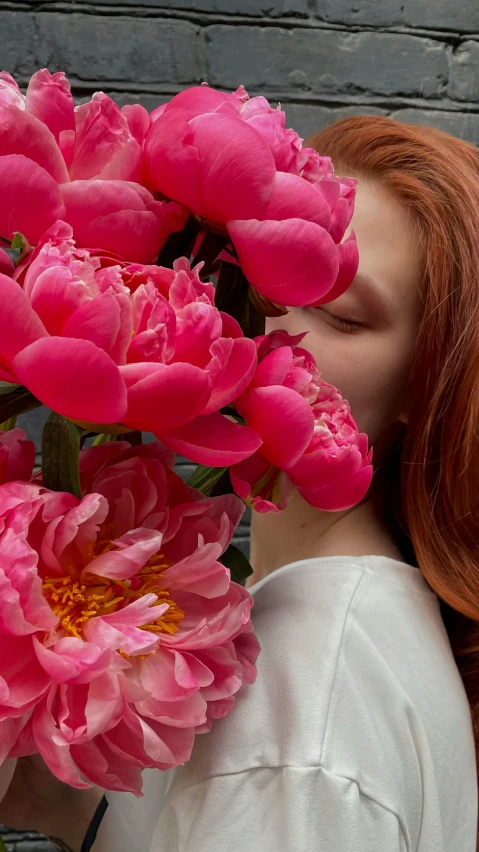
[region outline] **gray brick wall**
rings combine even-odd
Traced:
[[[280,101],[290,122],[303,137],[343,116],[361,113],[374,113],[436,126],[479,144],[479,0],[162,0],[115,0],[63,2],[48,0],[0,0],[0,66],[12,72],[22,85],[40,65],[67,72],[78,100],[87,99],[97,89],[108,92],[120,105],[140,100],[149,110],[187,86],[205,81],[224,89],[244,83],[252,94],[265,94],[274,102]],[[45,852],[37,839],[6,835],[8,852]],[[240,529],[240,546],[247,548],[247,524]],[[29,424],[39,433],[39,415],[28,415]]]
[[[98,87],[109,93],[121,104],[139,100],[149,109],[187,86],[207,80],[215,86],[229,88],[241,81],[255,93],[261,92],[282,103],[291,122],[304,136],[338,117],[358,112],[374,112],[432,124],[479,143],[479,3],[475,0],[337,0],[127,0],[46,2],[0,0],[0,63],[25,83],[33,70],[42,65],[67,71],[78,99],[88,98]]]

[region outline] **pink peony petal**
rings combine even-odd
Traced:
[[[57,184],[65,182],[68,178],[68,174],[63,157],[56,143],[55,137],[44,123],[33,115],[25,111],[18,110],[15,106],[7,105],[0,105],[0,157],[8,155],[23,155],[31,161],[35,162],[49,174]]]
[[[198,548],[196,552],[167,569],[162,576],[161,582],[165,584],[165,588],[178,589],[200,595],[206,598],[217,597],[227,592],[229,586],[230,576],[229,570],[216,560],[222,552],[216,543],[211,543]]]
[[[25,110],[25,98],[13,77],[7,71],[0,71],[0,104],[10,104],[15,106],[21,110]]]
[[[139,104],[126,104],[121,109],[121,113],[126,120],[131,134],[139,144],[142,144],[150,125],[150,117],[147,110]]]
[[[332,481],[319,488],[303,488],[297,486],[299,491],[306,501],[315,507],[327,511],[341,511],[357,504],[366,494],[371,482],[373,470],[372,466],[366,466],[349,479]]]
[[[9,526],[0,537],[0,631],[4,634],[11,634],[19,636],[52,629],[57,625],[58,619],[50,608],[42,593],[42,582],[37,572],[38,556],[25,539],[24,521],[22,531]]]
[[[188,111],[170,106],[152,125],[146,139],[145,154],[149,177],[154,186],[168,197],[182,202],[200,215],[217,222],[259,215],[272,190],[275,172],[274,160],[268,145],[261,135],[236,116],[222,113],[208,113],[194,117],[189,121]]]
[[[221,352],[223,340],[216,341],[211,348],[211,353],[214,357],[218,354],[220,360],[223,364],[221,372],[214,382],[214,388],[208,404],[204,410],[204,415],[217,411],[237,398],[248,386],[254,374],[257,363],[256,347],[253,340],[246,338],[236,338],[234,342],[228,357],[224,359]]]
[[[13,358],[23,349],[41,338],[47,338],[47,332],[40,319],[33,310],[29,301],[19,284],[6,276],[0,274],[0,298],[2,306],[0,313],[0,362],[10,365]]]
[[[11,635],[2,633],[2,655],[0,661],[0,676],[8,688],[8,699],[4,694],[0,709],[0,717],[18,716],[29,711],[40,702],[48,690],[51,682],[50,678],[40,665],[33,651],[32,636]]]
[[[64,218],[72,226],[77,245],[87,248],[100,248],[106,253],[111,252],[121,258],[141,263],[150,263],[155,261],[159,250],[170,233],[182,225],[170,224],[171,210],[166,203],[156,202],[146,189],[136,184],[118,180],[77,180],[60,186],[66,210]]]
[[[101,673],[107,670],[111,664],[111,649],[102,649],[93,644],[72,636],[59,639],[50,649],[42,644],[37,638],[33,636],[33,644],[38,659],[43,668],[56,683],[64,683],[69,681],[86,682],[97,677]]]
[[[77,281],[72,270],[66,266],[54,265],[42,269],[40,258],[33,262],[25,277],[24,291],[29,299],[31,306],[42,322],[50,335],[61,335],[65,324],[72,313],[87,300],[90,301],[91,297],[86,286]]]
[[[344,242],[338,245],[339,257],[340,263],[338,275],[334,285],[327,295],[318,301],[318,305],[335,300],[347,290],[356,275],[359,262],[359,253],[354,233],[352,233]]]
[[[43,759],[54,775],[68,785],[80,789],[86,789],[91,786],[83,780],[72,760],[68,744],[60,734],[53,718],[50,707],[53,699],[49,698],[44,700],[35,710],[32,723],[35,742]]]
[[[161,440],[172,449],[197,463],[214,466],[228,466],[244,459],[251,455],[258,449],[262,442],[260,436],[252,429],[232,422],[218,413],[213,413],[196,418],[189,423],[175,430],[162,433]]]
[[[76,138],[70,168],[70,176],[73,181],[98,179],[107,180],[140,181],[142,177],[142,154],[140,145],[131,133],[126,117],[112,99],[102,92],[96,92],[90,101],[77,107],[75,112],[76,124]]]
[[[251,388],[263,387],[283,384],[284,381],[293,364],[293,353],[290,346],[284,345],[268,353],[259,363],[251,383]]]
[[[21,429],[15,428],[5,432],[0,431],[0,483],[15,480],[21,480],[28,481],[31,477],[35,460],[35,446],[33,442],[26,439],[26,433]]]
[[[183,655],[173,650],[165,649],[160,646],[156,654],[138,661],[138,674],[140,682],[151,696],[157,700],[178,701],[199,690],[201,680],[201,685],[206,685],[212,682],[213,676],[208,670],[191,655]]]
[[[188,118],[192,118],[196,116],[212,112],[223,111],[224,110],[228,113],[234,115],[238,112],[242,102],[234,95],[221,92],[208,86],[195,86],[186,89],[179,93],[166,104],[161,107],[157,108],[157,110],[169,111],[175,109],[180,109],[186,111]]]
[[[259,452],[274,465],[282,469],[288,468],[296,462],[307,448],[313,434],[314,418],[311,407],[297,392],[282,386],[275,386],[252,389],[241,400],[240,413],[246,418],[247,424],[261,436],[263,442]]]
[[[162,535],[153,530],[141,529],[136,531],[134,539],[128,533],[130,542],[120,550],[110,551],[96,557],[85,567],[85,572],[97,574],[97,575],[114,579],[126,579],[133,576],[147,563],[150,558],[160,550]],[[113,542],[118,545],[122,545],[122,539]]]
[[[331,219],[330,209],[323,195],[316,186],[296,175],[278,171],[276,175],[273,190],[267,203],[258,218],[265,220],[281,220],[297,218],[316,223],[320,227],[329,230]]]
[[[337,278],[339,267],[338,249],[327,231],[316,224],[296,218],[279,221],[258,221],[254,219],[239,221],[228,221],[226,225],[234,244],[244,273],[251,284],[262,295],[276,303],[291,306],[311,305],[327,294],[332,288]]]
[[[161,616],[168,608],[168,604],[155,606],[156,596],[152,594],[147,594],[117,612],[89,619],[84,628],[84,634],[88,641],[98,644],[102,648],[110,648],[114,650],[121,650],[129,655],[148,654],[155,650],[159,642],[159,636],[146,630],[141,630],[141,626],[153,621]]]
[[[45,124],[54,136],[58,144],[61,131],[75,130],[75,121],[74,104],[70,89],[70,85],[63,71],[52,74],[45,68],[36,72],[30,79],[26,93],[25,104],[27,112],[34,116]]]
[[[190,140],[188,114],[181,109],[165,110],[152,123],[146,137],[144,154],[148,180],[154,188],[169,198],[181,202],[191,209],[196,210],[201,206],[201,165],[199,153]]]
[[[125,423],[135,429],[157,432],[169,431],[181,426],[194,418],[202,412],[210,397],[211,389],[209,377],[206,371],[187,363],[176,363],[169,365],[157,364],[127,365],[120,370],[128,388],[128,411],[123,419]]]
[[[20,154],[0,155],[0,192],[2,200],[0,207],[0,235],[12,240],[16,231],[22,234],[34,245],[46,230],[58,219],[64,218],[65,208],[59,188],[49,173],[35,162]]]
[[[193,118],[190,123],[192,142],[199,150],[202,164],[202,209],[200,213],[210,220],[223,223],[231,219],[241,219],[259,216],[272,191],[276,172],[273,157],[266,140],[246,123],[230,115],[216,113],[203,115]]]
[[[89,340],[105,352],[118,363],[124,364],[126,360],[126,352],[132,336],[132,330],[131,311],[127,302],[127,310],[122,311],[122,301],[121,297],[109,292],[105,292],[79,307],[68,319],[62,329],[62,337]]]
[[[32,393],[46,405],[62,415],[73,419],[98,423],[113,423],[121,421],[126,411],[126,388],[118,368],[106,353],[89,341],[57,337],[41,338],[25,348],[14,358],[13,367],[21,383],[26,385]]]

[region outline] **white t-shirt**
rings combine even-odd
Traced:
[[[358,852],[472,852],[476,849],[477,787],[474,747],[469,707],[440,614],[439,603],[417,568],[383,556],[337,557],[304,560],[281,568],[253,587],[255,628],[262,647],[256,683],[241,692],[231,715],[214,723],[211,733],[197,737],[191,762],[169,773],[149,770],[145,774],[145,798],[137,799],[130,794],[112,794],[93,849],[97,852]]]

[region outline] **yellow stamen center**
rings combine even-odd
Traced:
[[[127,580],[114,580],[89,573],[80,576],[78,572],[58,577],[46,577],[42,585],[43,593],[53,611],[60,621],[60,628],[68,635],[80,638],[84,627],[90,618],[105,615],[119,610],[148,593],[154,593],[158,599],[152,608],[153,615],[155,606],[168,604],[168,608],[162,615],[140,628],[155,633],[175,634],[184,616],[183,612],[170,597],[169,591],[162,588],[161,575],[171,564],[162,553],[152,556],[144,567],[133,577]],[[101,541],[96,544],[94,556],[117,548],[110,542]]]

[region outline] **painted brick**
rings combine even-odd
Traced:
[[[206,32],[209,68],[208,81],[213,85],[237,87],[239,80],[248,88],[282,91],[308,91],[313,93],[350,94],[370,93],[386,96],[404,95],[408,96],[439,97],[443,91],[448,77],[448,63],[446,45],[432,40],[403,35],[364,32],[350,33],[301,28],[294,29],[217,25],[208,28]]]
[[[458,112],[412,109],[400,109],[390,114],[393,118],[410,123],[429,125],[437,128],[458,137],[473,143],[479,145],[479,113],[464,113]]]
[[[269,0],[159,0],[142,0],[136,5],[146,7],[153,7],[157,9],[166,9],[234,15],[251,16],[259,18],[263,17],[294,16],[304,17],[308,15],[311,3],[306,0]],[[103,0],[95,6],[111,6],[120,7],[124,5],[131,6],[135,0]],[[87,4],[92,5],[88,0],[77,0],[77,5]]]
[[[321,20],[332,23],[344,23],[348,25],[358,25],[380,27],[410,26],[443,30],[474,32],[479,31],[479,5],[476,0],[461,0],[456,3],[451,0],[393,0],[317,0],[317,15]]]
[[[185,84],[199,82],[203,79],[203,43],[197,26],[186,21],[105,16],[78,14],[66,15],[40,12],[36,17],[38,39],[36,47],[34,66],[46,65],[52,70],[63,70],[73,78],[79,78],[83,81],[112,81],[155,84]]]
[[[470,101],[476,103],[479,99],[479,43],[474,41],[465,41],[450,57],[450,78],[448,92],[451,98],[461,101]]]
[[[350,116],[369,114],[383,115],[387,114],[386,110],[368,106],[348,107],[329,107],[317,105],[292,103],[293,104],[283,104],[287,119],[287,125],[293,127],[300,136],[307,140],[308,137],[338,120]]]
[[[20,12],[2,11],[0,15],[0,65],[2,69],[6,69],[16,76],[29,76],[35,71],[37,66],[34,57],[37,40],[36,30],[33,17]]]
[[[108,91],[109,96],[121,107],[127,104],[132,104],[139,103],[143,106],[150,112],[158,106],[170,100],[173,96],[173,94],[164,95],[156,94]],[[82,99],[83,100],[90,100],[89,96]]]

